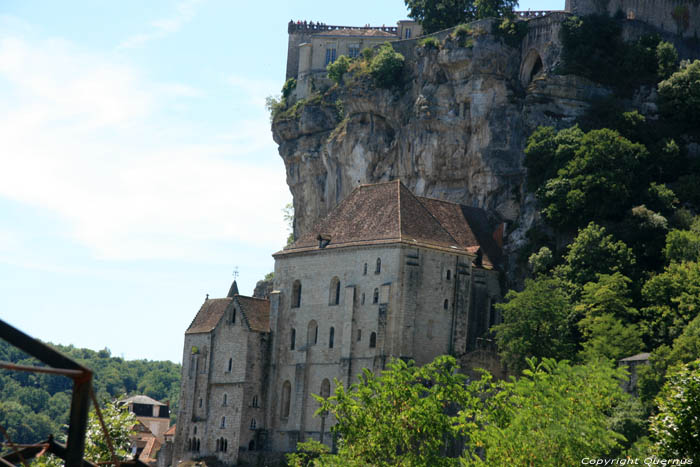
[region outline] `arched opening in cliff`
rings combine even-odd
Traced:
[[[531,49],[526,56],[523,62],[520,76],[523,87],[527,87],[538,74],[542,73],[544,66],[540,55],[538,51],[534,49]]]

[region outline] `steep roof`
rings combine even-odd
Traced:
[[[270,301],[267,299],[263,299],[238,295],[233,298],[239,305],[241,311],[251,330],[261,332],[269,332],[270,330],[269,320],[270,308]]]
[[[233,299],[226,297],[228,298],[207,299],[203,304],[187,330],[185,334],[203,333],[210,332],[215,328],[229,305]]]
[[[500,249],[492,237],[485,211],[445,201],[414,196],[400,181],[396,181],[359,186],[306,234],[302,236],[293,244],[274,256],[297,252],[319,250],[322,238],[327,249],[351,246],[403,242],[420,246],[442,248],[473,255],[480,249],[483,255],[483,264],[487,267],[494,266],[500,258]]]
[[[228,298],[231,298],[235,296],[233,295],[237,295],[240,293],[239,292],[236,280],[234,280],[231,286],[227,295]]]

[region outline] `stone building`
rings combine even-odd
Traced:
[[[333,392],[335,379],[347,386],[355,381],[364,367],[379,372],[391,358],[412,359],[422,365],[443,354],[463,355],[477,347],[477,341],[498,318],[492,304],[500,298],[499,273],[495,267],[500,260],[500,248],[493,237],[483,210],[433,199],[416,197],[399,181],[359,186],[324,219],[289,247],[275,254],[275,290],[270,297],[272,346],[267,407],[267,426],[270,450],[291,451],[299,440],[312,438],[330,444],[328,430],[333,421],[313,416],[319,405],[311,394],[327,395]]]
[[[242,458],[250,459],[251,451],[284,452],[293,450],[299,440],[315,439],[330,445],[329,430],[334,420],[314,417],[318,404],[311,394],[330,395],[337,380],[349,386],[365,367],[378,373],[391,358],[412,359],[422,365],[445,353],[461,357],[480,347],[478,342],[499,319],[492,305],[500,298],[499,274],[501,229],[491,229],[485,211],[435,199],[416,197],[399,181],[359,186],[324,219],[292,245],[275,254],[274,289],[268,300],[239,296],[235,282],[226,298],[206,300],[184,336],[182,391],[174,454],[176,460],[213,456],[230,465]]]
[[[264,421],[263,402],[266,398],[265,372],[269,341],[269,300],[261,299],[239,295],[235,280],[226,298],[211,299],[207,298],[185,333],[182,374],[180,407],[174,445],[174,458],[180,460],[203,457],[215,457],[227,464],[235,464],[238,460],[239,450],[253,450],[265,440],[259,439]]]
[[[287,63],[286,79],[297,78],[296,97],[305,98],[315,86],[321,85],[327,79],[326,72],[327,64],[334,62],[341,54],[353,58],[357,57],[364,48],[371,48],[380,44],[419,36],[422,32],[422,28],[419,23],[411,20],[397,21],[397,26],[361,27],[326,25],[322,23],[289,21],[288,28],[289,37]]]

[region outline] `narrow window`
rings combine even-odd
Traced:
[[[198,427],[194,426],[193,433],[195,436],[197,433],[197,428]]]
[[[451,270],[448,269],[446,275],[446,280],[449,281],[451,280]]]
[[[320,396],[324,398],[328,398],[330,395],[330,383],[328,379],[324,379],[321,384],[320,395]]]
[[[225,428],[226,424],[226,418],[225,416],[221,418],[221,423],[220,428]]]
[[[289,418],[290,408],[291,384],[288,380],[283,383],[282,391],[281,406],[281,418]]]
[[[302,286],[300,281],[296,280],[293,284],[292,291],[292,296],[291,307],[296,308],[300,307],[301,302],[301,298]]]
[[[364,305],[365,303],[365,293],[362,293],[361,298],[361,304]]]
[[[256,420],[257,419],[253,418],[250,423],[250,428],[251,430],[255,430],[256,428]]]
[[[447,310],[449,305],[448,299],[445,299],[443,305],[444,310]]]
[[[256,407],[255,408],[259,407],[258,403],[258,399],[257,395],[253,397],[252,402],[252,407]]]
[[[231,322],[235,324],[236,320],[236,310],[235,307],[232,311],[232,315]]]
[[[330,328],[329,339],[329,348],[333,348],[334,346],[334,327],[332,327]]]
[[[227,404],[227,395],[225,392],[223,395],[223,403],[222,405],[226,406]]]
[[[376,264],[375,274],[380,274],[381,270],[381,259],[377,257]]]
[[[410,39],[411,37],[411,29],[409,28],[408,27],[405,31],[405,39]]]
[[[374,332],[372,332],[370,336],[370,340],[369,345],[370,348],[375,348],[376,346],[376,333]]]
[[[255,441],[253,440],[252,439],[249,443],[248,447],[249,451],[254,451],[255,449]]]
[[[227,452],[227,439],[225,439],[223,440],[224,446],[224,452]]]
[[[202,408],[203,404],[203,402],[202,398],[199,398],[199,408]],[[196,435],[196,430],[195,433]]]
[[[197,438],[196,447],[196,451],[199,452],[200,450],[200,441],[202,440],[198,439]]]
[[[307,345],[313,345],[317,344],[318,338],[318,327],[316,322],[317,321],[313,320],[309,322],[307,330]]]
[[[379,292],[378,288],[376,288],[374,289],[373,298],[373,304],[377,304],[378,302],[379,296]]]
[[[340,300],[340,282],[338,277],[333,277],[330,284],[329,291],[329,305],[338,305]]]
[[[292,328],[291,331],[290,350],[294,350],[295,348],[295,344],[296,332],[295,328]]]
[[[221,439],[217,439],[216,442],[216,449],[215,449],[218,453],[221,449]]]
[[[232,370],[232,358],[230,358],[228,362],[228,372],[231,372]]]
[[[367,275],[368,268],[368,264],[366,263],[364,263],[364,270],[363,275]]]
[[[361,330],[362,329],[358,329],[357,334],[357,341],[360,342],[361,340],[361,335],[362,337]]]

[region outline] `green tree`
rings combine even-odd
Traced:
[[[534,280],[526,280],[524,290],[520,292],[510,290],[505,298],[506,302],[495,305],[503,317],[503,323],[493,327],[501,356],[510,369],[517,371],[525,367],[526,359],[530,357],[553,357],[559,359],[566,359],[574,356],[575,348],[572,337],[572,325],[571,318],[572,304],[564,283],[560,279],[541,276]]]
[[[381,45],[378,51],[371,60],[369,70],[371,76],[378,87],[389,88],[398,84],[401,80],[401,74],[404,64],[404,56],[394,50],[391,44],[387,42]]]
[[[528,359],[526,368],[520,378],[492,384],[491,396],[485,399],[483,409],[476,414],[476,424],[482,428],[472,432],[470,442],[483,449],[483,458],[471,452],[465,461],[465,465],[507,466],[559,466],[580,464],[582,458],[602,456],[619,447],[624,438],[621,434],[612,430],[611,412],[627,398],[619,386],[620,371],[607,362],[594,362],[587,365],[573,366],[566,362],[557,362],[552,359],[545,359],[538,364],[535,359]],[[464,413],[468,421],[471,414]]]
[[[651,420],[650,430],[652,437],[660,451],[661,455],[670,458],[700,458],[700,359],[671,371],[667,381],[657,399],[658,412]]]
[[[672,43],[665,41],[661,41],[657,46],[656,51],[656,55],[658,63],[658,75],[662,80],[670,77],[678,68],[678,54],[676,48]]]
[[[518,0],[403,0],[409,10],[409,16],[421,23],[425,33],[430,33],[445,29],[464,23],[487,17],[512,16],[513,10],[518,4]]]
[[[342,84],[343,80],[343,75],[347,72],[350,65],[351,61],[348,57],[344,55],[340,55],[334,62],[328,64],[326,68],[328,74],[328,78],[338,84]]]
[[[586,360],[595,360],[602,357],[616,361],[620,358],[636,354],[643,349],[642,334],[637,325],[630,323],[638,316],[638,311],[631,306],[632,302],[629,288],[631,280],[618,272],[612,275],[599,275],[597,281],[588,283],[584,286],[581,298],[575,309],[577,313],[583,317],[578,323],[583,339],[583,349],[579,355]]]
[[[682,64],[681,69],[672,75],[667,79],[659,83],[658,88],[660,109],[662,113],[685,128],[696,128],[700,121],[700,60],[696,60],[691,63]]]
[[[457,368],[455,358],[447,356],[440,356],[430,363],[421,367],[399,360],[393,360],[379,377],[365,369],[358,382],[346,390],[337,380],[335,394],[325,400],[320,397],[321,406],[317,414],[327,411],[336,417],[338,422],[333,428],[333,433],[339,437],[338,455],[333,458],[322,456],[319,465],[432,466],[459,466],[459,458],[444,456],[445,445],[458,442],[468,432],[471,425],[459,423],[456,408],[470,409],[478,400],[467,389],[465,376],[456,372]]]
[[[642,289],[642,296],[647,306],[641,310],[649,340],[655,346],[663,344],[668,345],[681,334],[690,321],[697,317],[700,310],[700,263],[692,262],[674,263],[668,265],[662,273],[652,276],[644,285]]]
[[[578,287],[582,287],[587,283],[597,280],[597,274],[612,274],[619,272],[626,276],[631,275],[636,261],[632,251],[623,241],[616,241],[612,235],[606,234],[606,229],[591,221],[584,229],[579,230],[578,234],[574,240],[569,246],[565,259],[565,263],[559,270],[566,278]]]
[[[667,234],[665,247],[663,252],[665,257],[668,262],[696,261],[700,260],[700,218],[694,220],[690,230],[672,230]]]

